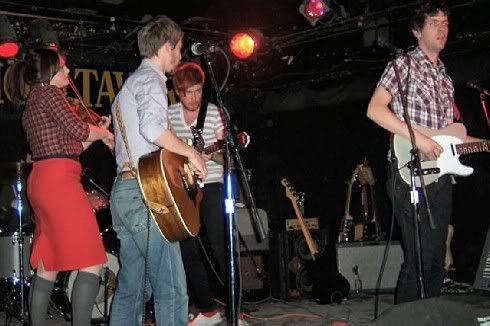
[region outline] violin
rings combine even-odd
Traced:
[[[68,77],[70,87],[71,87],[77,98],[72,98],[66,97],[71,106],[74,113],[84,122],[98,126],[103,122],[102,116],[100,115],[92,109],[86,106],[72,79]],[[111,125],[108,130],[112,132]]]

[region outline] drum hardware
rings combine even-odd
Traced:
[[[119,270],[119,264],[116,256],[107,252],[107,263],[102,270],[99,291],[96,297],[95,304],[92,313],[92,324],[108,324],[111,303],[114,295],[116,284],[116,277]],[[55,285],[51,299],[50,306],[51,313],[56,313],[63,317],[67,321],[71,320],[71,296],[74,282],[79,271],[72,271],[70,272],[59,272]]]
[[[22,197],[25,191],[22,180],[28,173],[31,165],[21,162],[17,162],[6,166],[2,171],[2,176],[9,173],[14,176],[15,183],[13,188],[15,195],[15,200],[14,204],[18,219],[18,233],[14,233],[12,237],[12,245],[17,244],[18,249],[17,254],[17,258],[18,266],[13,265],[11,276],[7,277],[7,282],[11,289],[9,294],[7,295],[9,299],[5,307],[6,313],[6,324],[14,318],[18,319],[23,324],[28,324],[26,288],[30,285],[26,278],[24,252],[23,214],[24,206]]]

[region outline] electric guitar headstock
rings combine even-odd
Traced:
[[[281,181],[281,183],[285,188],[286,193],[286,197],[290,199],[292,202],[297,203],[299,198],[297,193],[296,191],[290,182],[285,178],[284,177]]]
[[[297,218],[299,223],[312,258],[314,261],[316,255],[319,251],[318,250],[317,244],[313,239],[310,233],[303,216],[299,209],[298,202],[299,198],[298,194],[289,181],[285,178],[281,179],[281,184],[285,187],[286,195],[291,201],[293,207]]]
[[[202,153],[204,150],[205,143],[203,138],[202,135],[202,131],[198,129],[194,126],[192,126],[190,127],[193,138],[193,147],[200,153]]]
[[[376,182],[376,180],[370,167],[366,159],[362,164],[359,164],[357,169],[358,173],[359,182],[361,186],[365,185],[374,186]]]

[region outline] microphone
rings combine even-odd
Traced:
[[[398,55],[404,53],[404,50],[397,47],[385,39],[378,39],[377,42],[378,46],[382,48],[385,48],[389,50],[394,54]]]
[[[194,54],[195,56],[199,56],[205,53],[211,53],[216,52],[216,47],[214,46],[207,46],[203,44],[200,42],[196,42],[191,45],[190,49],[193,55]]]
[[[473,81],[467,81],[466,84],[467,87],[472,88],[487,96],[490,96],[490,91],[482,88],[482,87],[475,82]]]

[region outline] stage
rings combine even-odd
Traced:
[[[334,321],[342,321],[351,326],[363,325],[367,325],[373,320],[374,312],[374,296],[367,295],[352,296],[341,304],[329,305],[320,305],[310,300],[304,298],[299,300],[286,302],[273,299],[268,299],[255,303],[246,303],[244,306],[246,311],[245,318],[250,325],[329,325]],[[480,325],[490,325],[490,292],[476,292],[469,294],[447,295],[441,297],[441,300],[447,300],[459,304],[469,306],[474,317],[480,318]],[[380,313],[385,311],[393,306],[393,294],[382,294],[379,298],[379,309]],[[47,324],[53,326],[70,325],[70,323],[57,314],[53,314],[53,318]],[[1,325],[9,325],[5,323],[5,312],[0,312],[0,321]],[[21,325],[21,323],[14,319],[10,325]],[[402,315],[401,318],[406,320],[407,315]],[[227,325],[224,321],[221,325]],[[413,318],[420,317],[414,315]],[[440,325],[444,325],[443,321]]]

